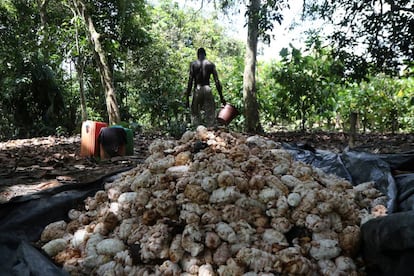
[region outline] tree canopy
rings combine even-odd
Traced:
[[[391,74],[398,74],[403,65],[408,66],[412,66],[414,58],[414,7],[412,1],[408,0],[379,0],[369,1],[347,0],[307,0],[304,7],[305,15],[315,18],[321,18],[330,22],[334,25],[334,31],[329,35],[329,39],[334,43],[336,52],[346,61],[349,68],[356,75],[370,71],[373,72],[385,72]]]

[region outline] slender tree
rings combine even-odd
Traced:
[[[79,86],[80,98],[81,109],[81,113],[82,121],[86,121],[88,119],[87,106],[84,85],[84,71],[86,64],[86,59],[82,52],[82,50],[80,46],[80,41],[78,27],[78,16],[76,15],[76,11],[72,9],[74,16],[75,35],[76,48],[77,56],[72,58],[74,62],[75,68],[76,69]]]
[[[260,0],[250,0],[248,15],[248,24],[247,22],[248,32],[245,59],[245,63],[243,87],[243,97],[245,108],[245,116],[246,120],[245,125],[246,131],[251,132],[259,132],[263,130],[260,123],[257,99],[256,90],[256,71],[257,49],[259,33],[259,24]]]
[[[40,17],[40,24],[41,22],[40,31],[40,43],[41,47],[39,48],[42,53],[43,59],[43,60],[46,64],[50,63],[48,61],[49,57],[49,53],[47,45],[49,41],[49,34],[47,16],[47,8],[49,1],[50,0],[37,0],[38,9]]]
[[[76,10],[78,15],[83,19],[89,34],[89,38],[91,42],[94,47],[94,51],[95,59],[98,65],[100,73],[101,82],[104,89],[107,109],[109,120],[109,124],[111,125],[120,123],[121,119],[115,91],[112,72],[108,62],[107,54],[104,49],[101,43],[100,38],[101,37],[100,33],[96,30],[94,22],[88,11],[86,4],[81,0],[73,0],[73,5]]]

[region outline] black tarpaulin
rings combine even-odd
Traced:
[[[83,200],[89,196],[93,196],[97,191],[103,189],[104,183],[112,181],[118,176],[111,174],[89,183],[75,184],[70,184],[61,186],[30,195],[17,197],[4,204],[0,204],[0,256],[2,256],[0,263],[0,275],[14,275],[18,276],[27,275],[33,276],[64,275],[68,275],[68,273],[53,263],[51,259],[35,246],[35,242],[39,240],[44,227],[53,222],[60,220],[67,220],[67,214],[70,209],[74,208],[83,203]]]

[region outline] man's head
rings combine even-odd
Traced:
[[[202,58],[206,57],[206,52],[204,48],[199,48],[197,51],[197,56],[198,58]]]

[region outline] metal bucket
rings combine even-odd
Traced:
[[[227,103],[220,111],[218,114],[217,119],[217,121],[221,124],[228,125],[239,113],[237,109],[233,106],[232,105]]]

